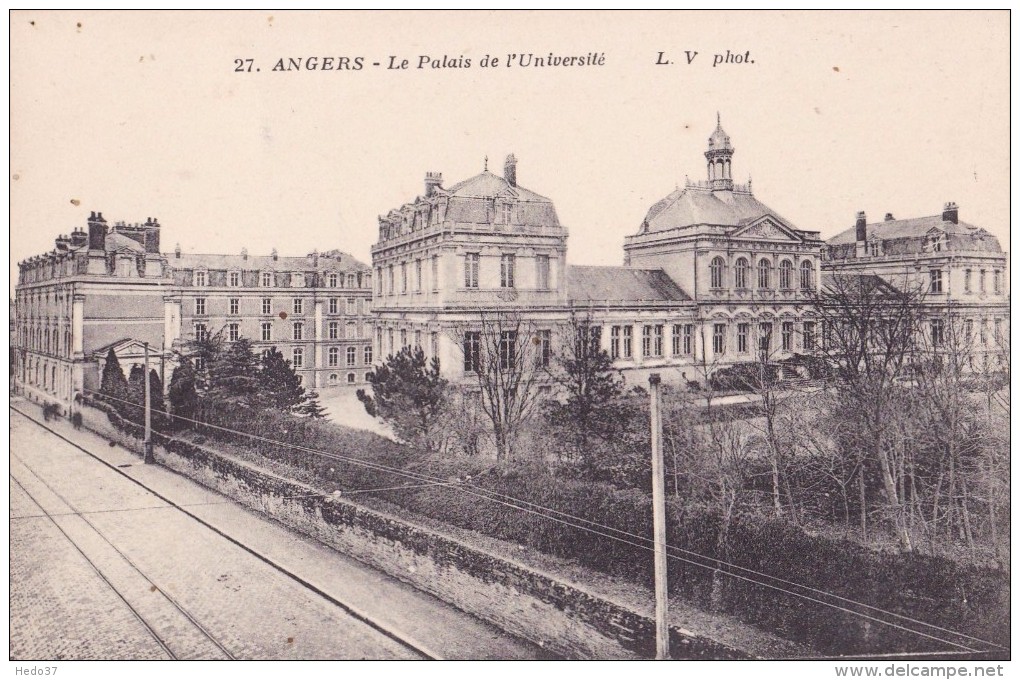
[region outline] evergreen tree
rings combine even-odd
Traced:
[[[245,338],[241,338],[230,344],[228,348],[217,355],[208,366],[208,378],[209,382],[206,398],[212,411],[227,414],[237,414],[239,409],[250,409],[259,407],[259,359],[252,349],[251,341]]]
[[[167,420],[166,412],[168,411],[164,395],[163,385],[155,369],[150,369],[149,375],[150,389],[150,395],[152,426],[154,429],[161,430],[165,427]]]
[[[115,399],[123,399],[127,391],[127,381],[122,370],[117,356],[112,347],[108,352],[102,374],[101,387],[101,393]]]
[[[297,411],[309,398],[301,384],[301,380],[289,361],[274,347],[262,357],[261,367],[258,373],[258,388],[260,405],[266,408],[270,408],[285,412]]]
[[[134,364],[131,369],[127,384],[125,395],[121,397],[124,401],[119,403],[120,412],[125,418],[134,423],[140,425],[144,424],[144,412],[145,370],[140,364]]]
[[[405,347],[398,354],[390,356],[368,379],[373,389],[373,396],[359,389],[357,395],[369,414],[381,418],[392,426],[397,435],[406,441],[412,442],[430,451],[437,450],[442,428],[441,418],[447,397],[448,382],[440,376],[440,365],[437,357],[428,362],[421,348],[412,349]]]
[[[315,419],[321,419],[326,417],[326,409],[322,406],[318,400],[319,395],[316,391],[312,390],[306,392],[306,397],[304,402],[295,409],[296,413]]]
[[[171,377],[168,396],[170,404],[170,410],[175,418],[173,422],[175,427],[194,427],[193,420],[197,419],[199,403],[199,399],[196,389],[196,376],[193,364],[189,359],[181,357],[178,365]]]

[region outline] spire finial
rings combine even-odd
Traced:
[[[717,127],[721,127],[721,116],[719,111],[717,111]]]
[[[488,157],[486,154],[484,157],[484,171],[487,171]]]

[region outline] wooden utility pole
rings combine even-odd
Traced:
[[[143,343],[144,349],[144,421],[143,462],[147,464],[154,463],[154,459],[151,438],[151,382],[149,374],[149,346],[147,342]]]
[[[666,546],[664,476],[660,390],[661,376],[657,373],[653,373],[649,376],[650,396],[652,463],[653,485],[652,490],[653,512],[654,558],[656,641],[656,660],[669,660],[669,643]]]

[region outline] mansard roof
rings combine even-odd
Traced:
[[[354,272],[368,270],[368,266],[347,253],[332,251],[329,255],[320,255],[316,264],[312,257],[277,256],[251,256],[220,254],[197,254],[181,253],[179,257],[174,252],[163,254],[172,269],[212,270],[305,271],[311,272],[320,271]]]
[[[941,231],[950,236],[949,250],[985,250],[993,252],[1003,252],[998,239],[982,228],[961,221],[957,223],[943,219],[942,214],[929,216],[896,220],[889,220],[867,224],[866,228],[868,240],[918,239],[923,240],[933,230]],[[850,227],[826,241],[830,245],[840,245],[856,243],[856,227]],[[956,244],[965,245],[967,248],[956,248]]]
[[[685,302],[693,299],[675,283],[662,269],[643,269],[614,266],[587,266],[567,265],[567,276],[568,294],[572,302]]]
[[[714,190],[695,184],[689,185],[675,190],[650,208],[642,224],[640,233],[656,232],[698,225],[705,225],[729,227],[740,227],[768,215],[775,218],[791,229],[796,228],[790,221],[782,217],[768,206],[754,197],[750,189]]]
[[[504,195],[513,197],[517,200],[551,204],[552,200],[520,186],[513,186],[505,179],[487,170],[460,182],[445,190],[452,197],[477,198],[493,198]]]

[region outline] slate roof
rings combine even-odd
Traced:
[[[698,187],[688,186],[673,192],[650,208],[642,224],[642,233],[662,231],[697,225],[732,226],[742,226],[770,214],[789,228],[796,228],[791,222],[780,216],[768,206],[757,199],[750,192],[736,191],[713,191]]]
[[[114,232],[106,234],[104,246],[106,252],[114,252],[125,249],[137,252],[144,252],[144,246],[133,239],[124,235]]]
[[[871,273],[841,272],[836,273],[823,271],[821,285],[822,291],[829,294],[840,293],[851,293],[855,286],[862,290],[874,290],[891,295],[897,295],[901,292],[894,286],[880,276]]]
[[[317,265],[308,257],[279,256],[275,259],[271,256],[250,256],[218,254],[197,254],[181,253],[179,258],[173,252],[164,254],[170,267],[176,269],[232,270],[259,271],[322,271],[355,272],[369,270],[368,266],[346,253],[328,257],[320,254]]]
[[[641,269],[625,267],[567,265],[568,295],[572,301],[648,302],[683,302],[692,300],[662,269]]]
[[[556,227],[560,226],[553,202],[548,198],[520,186],[513,186],[501,176],[485,171],[443,190],[450,196],[445,219],[455,222],[482,224],[492,221],[491,201],[501,195],[512,195],[519,208],[514,223],[529,226]]]
[[[963,222],[955,223],[943,219],[941,214],[923,217],[867,223],[867,233],[868,239],[888,240],[906,238],[923,238],[930,230],[937,228],[949,235],[973,237],[977,241],[984,241],[984,246],[978,249],[1001,252],[1001,246],[996,238],[982,228]],[[850,227],[826,241],[831,245],[841,245],[856,243],[856,227]]]

